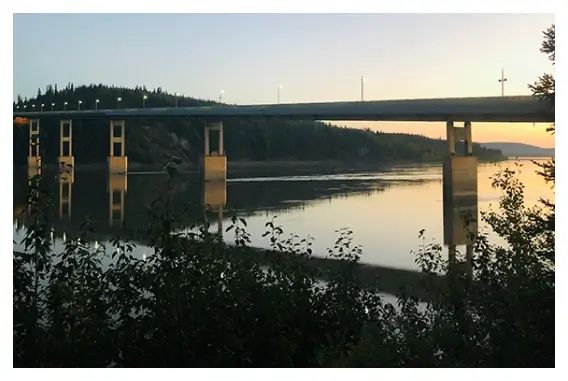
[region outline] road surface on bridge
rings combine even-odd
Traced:
[[[166,118],[209,119],[213,121],[236,118],[240,119],[253,118],[277,118],[302,120],[349,121],[380,121],[435,122],[452,121],[528,123],[555,122],[554,107],[531,96],[504,96],[496,97],[446,98],[342,102],[253,105],[221,105],[211,106],[123,109],[40,111],[15,112],[13,117],[39,118],[50,117],[80,119],[97,119]]]

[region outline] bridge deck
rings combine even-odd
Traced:
[[[104,119],[152,118],[164,118],[175,117],[219,120],[235,118],[278,118],[304,120],[346,121],[350,120],[379,121],[408,121],[431,122],[454,121],[489,122],[548,122],[553,123],[555,118],[554,108],[530,96],[508,96],[506,97],[486,97],[423,99],[345,102],[251,105],[225,105],[201,107],[184,107],[121,109],[18,112],[14,113],[14,117],[25,117],[30,118],[51,117],[81,119],[99,118]]]

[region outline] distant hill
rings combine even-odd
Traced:
[[[230,119],[224,123],[225,150],[229,161],[337,161],[348,163],[441,162],[447,151],[446,141],[411,134],[378,132],[367,129],[342,128],[331,124],[313,121],[295,121],[260,119]],[[204,147],[203,131],[204,121],[181,118],[130,119],[126,124],[126,151],[130,163],[154,164],[159,163],[172,156],[177,156],[185,163],[198,163]],[[144,97],[146,107],[182,107],[222,105],[218,102],[170,94],[159,88],[150,90],[143,87],[127,88],[98,84],[77,86],[69,84],[64,88],[50,85],[43,91],[39,88],[36,97],[29,99],[18,98],[14,106],[51,104],[59,110],[66,101],[68,109],[75,109],[80,99],[82,103],[81,109],[93,109],[97,99],[99,109],[115,108],[120,97],[120,108],[141,108]],[[73,126],[73,151],[77,162],[83,164],[104,163],[109,151],[109,132],[108,121],[92,120],[78,120]],[[56,162],[59,152],[59,121],[55,118],[44,118],[41,122],[40,134],[42,155],[46,162]],[[14,125],[14,163],[26,164],[29,134],[27,127]],[[505,160],[500,151],[484,148],[477,144],[473,144],[473,154],[482,160]],[[217,149],[216,139],[212,138],[211,149]]]
[[[488,143],[479,143],[486,148],[500,150],[504,156],[511,157],[551,157],[555,155],[555,148],[544,148],[532,145],[525,144],[521,143],[501,142],[492,142]]]

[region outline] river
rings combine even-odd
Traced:
[[[183,229],[189,230],[191,224],[204,214],[199,211],[205,201],[214,209],[206,213],[213,232],[217,228],[218,206],[222,207],[223,229],[230,225],[230,217],[235,214],[246,219],[253,246],[269,247],[268,239],[260,237],[266,229],[264,224],[275,216],[275,223],[283,228],[285,235],[295,233],[302,237],[310,236],[314,238],[313,249],[315,256],[325,256],[338,236],[337,229],[347,228],[353,231],[353,242],[363,247],[362,263],[391,268],[418,270],[410,251],[416,251],[421,243],[417,233],[424,228],[428,241],[444,244],[442,181],[442,166],[434,164],[395,166],[375,172],[331,174],[257,176],[249,170],[246,174],[230,173],[226,187],[201,183],[193,176],[180,174],[175,178],[171,201],[173,210],[179,211],[192,204],[184,219]],[[93,240],[104,242],[122,232],[121,219],[128,230],[147,227],[149,220],[146,207],[160,194],[165,194],[167,183],[166,174],[130,174],[125,178],[121,176],[110,178],[106,172],[76,170],[72,186],[58,184],[57,175],[45,173],[52,183],[55,204],[50,213],[58,237],[75,234],[82,221],[88,216],[92,217],[95,233]],[[537,167],[529,160],[521,160],[520,180],[525,184],[525,200],[528,206],[536,204],[541,196],[554,198],[554,190],[535,173]],[[491,178],[499,168],[495,164],[485,163],[478,166],[478,211],[483,211],[497,205],[501,192],[491,187]],[[14,247],[19,250],[24,231],[20,214],[24,209],[28,174],[24,171],[14,171]],[[136,255],[145,255],[151,251],[142,244],[135,248]],[[234,232],[224,232],[226,242],[233,242]],[[515,161],[500,162],[501,167],[515,167]],[[61,250],[61,240],[55,239],[55,250]],[[70,206],[58,199],[58,195],[68,198]],[[111,197],[115,197],[115,211],[111,211]],[[500,243],[499,238],[491,235],[492,241]]]

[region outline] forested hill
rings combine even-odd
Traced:
[[[367,130],[339,127],[319,122],[303,121],[253,120],[231,120],[224,123],[225,151],[230,161],[243,160],[259,161],[284,160],[335,160],[350,162],[440,161],[446,151],[445,141],[416,135],[375,132]],[[143,97],[147,94],[146,107],[196,106],[213,105],[217,102],[173,95],[165,92],[160,88],[152,90],[141,87],[132,89],[101,85],[77,86],[70,84],[62,89],[49,85],[44,92],[38,89],[37,97],[30,99],[18,99],[13,109],[26,103],[28,111],[34,104],[37,111],[44,103],[44,110],[50,110],[53,102],[56,110],[61,110],[65,101],[68,109],[77,109],[79,99],[82,103],[80,109],[93,109],[97,98],[99,109],[116,108],[120,96],[120,108],[142,108]],[[126,125],[127,141],[126,151],[130,162],[147,163],[157,163],[174,154],[187,162],[197,163],[203,151],[203,123],[181,119],[151,119],[129,120]],[[104,161],[109,152],[109,132],[108,121],[86,120],[75,122],[73,126],[73,152],[79,163],[92,163]],[[48,161],[57,160],[59,135],[58,120],[45,118],[41,122],[41,153]],[[26,161],[28,132],[27,126],[14,126],[14,162],[21,164]],[[504,158],[499,150],[487,149],[475,143],[474,154],[483,160],[500,160]],[[212,149],[216,149],[216,142],[213,138]]]

